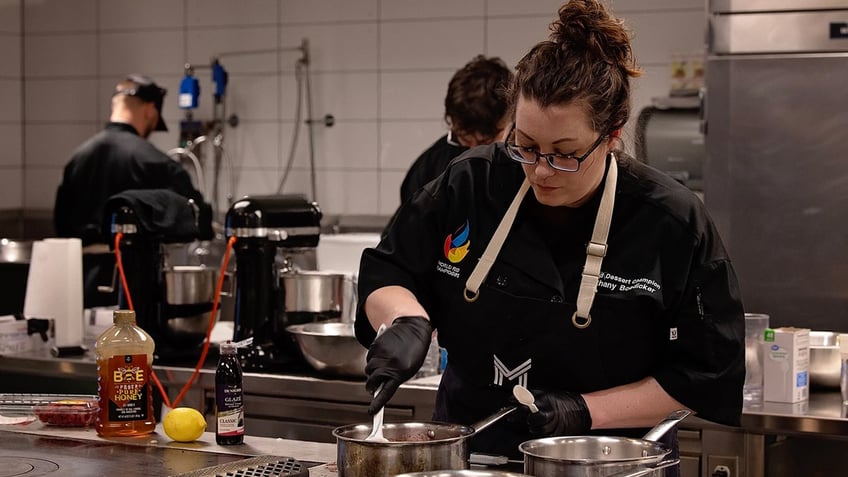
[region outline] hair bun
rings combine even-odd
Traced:
[[[610,64],[632,64],[632,57],[628,35],[624,32],[621,21],[612,17],[598,0],[571,0],[560,8],[558,14],[558,19],[551,24],[549,40],[560,45],[560,48],[569,54],[582,54]]]

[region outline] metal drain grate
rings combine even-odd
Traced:
[[[309,473],[307,468],[300,462],[290,457],[268,456],[259,456],[242,460],[179,474],[173,477],[276,477],[280,476],[303,477],[308,477]]]

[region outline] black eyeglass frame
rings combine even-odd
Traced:
[[[564,154],[555,152],[549,153],[542,153],[532,148],[518,145],[514,142],[510,143],[510,137],[514,137],[516,124],[513,123],[504,141],[507,152],[510,158],[520,163],[530,165],[537,164],[540,158],[544,157],[550,167],[556,170],[566,172],[579,172],[580,164],[590,156],[609,135],[608,133],[601,134],[589,149],[589,150],[580,156],[575,156],[572,154]],[[563,167],[554,164],[555,159],[573,160],[577,162],[577,167],[573,169]],[[523,149],[527,152],[531,152],[535,155],[535,159],[531,161],[524,157],[518,150]]]

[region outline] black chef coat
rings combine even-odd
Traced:
[[[705,419],[734,426],[740,423],[744,374],[744,317],[736,276],[715,228],[699,198],[671,178],[629,158],[620,158],[615,207],[590,326],[580,331],[571,321],[601,190],[585,205],[576,209],[543,207],[528,193],[505,242],[474,303],[463,300],[464,285],[525,176],[519,164],[508,158],[501,143],[472,149],[451,163],[444,175],[418,192],[396,213],[378,247],[363,251],[359,279],[360,308],[356,319],[357,336],[368,344],[374,334],[362,307],[371,291],[394,284],[410,289],[426,309],[438,333],[439,344],[448,350],[448,367],[440,385],[434,419],[470,425],[506,404],[514,383],[540,389],[586,393],[634,382],[650,375],[673,397]],[[476,449],[510,453],[518,442],[532,438],[517,427],[497,424],[475,436]],[[616,435],[640,435],[645,430],[623,430]]]
[[[451,160],[468,150],[468,147],[453,145],[447,142],[447,134],[439,139],[433,144],[416,159],[408,171],[401,185],[401,189],[400,194],[402,203],[411,198],[414,193],[426,184],[436,178],[444,172]]]
[[[101,230],[104,206],[108,198],[118,193],[132,189],[168,189],[195,201],[199,205],[204,203],[201,194],[192,185],[190,176],[182,166],[139,135],[130,124],[110,122],[97,134],[78,147],[65,167],[62,182],[58,188],[54,209],[54,224],[56,236],[81,238],[83,246],[109,242],[110,230]],[[86,307],[112,305],[117,303],[117,295],[96,292],[97,285],[108,285],[111,281],[114,264],[113,254],[99,254],[95,256],[84,256],[84,301]]]

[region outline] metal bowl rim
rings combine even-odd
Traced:
[[[562,436],[534,439],[523,442],[519,445],[519,450],[527,457],[549,462],[562,463],[572,463],[596,465],[613,465],[625,463],[651,463],[659,461],[666,457],[671,451],[665,444],[658,442],[643,439],[613,436],[582,435],[580,436]],[[536,445],[555,445],[584,439],[595,441],[607,441],[613,444],[623,442],[631,444],[637,444],[644,447],[652,447],[661,451],[654,455],[641,457],[610,459],[586,458],[564,458],[541,455],[527,448]]]
[[[354,328],[352,323],[334,322],[318,322],[290,325],[286,327],[286,331],[296,336],[330,337],[341,338],[355,338]],[[350,332],[342,333],[330,333],[319,331],[327,328],[331,331],[341,330]],[[316,328],[314,331],[310,328]]]
[[[333,430],[332,434],[340,441],[355,443],[368,446],[383,447],[387,446],[396,447],[401,447],[414,445],[421,446],[437,445],[459,441],[467,438],[474,434],[474,429],[468,426],[435,421],[414,421],[416,422],[393,423],[384,423],[384,429],[404,429],[409,428],[413,430],[425,430],[433,427],[448,430],[455,430],[459,435],[452,437],[422,441],[371,442],[365,440],[365,438],[355,438],[344,435],[354,430],[364,432],[367,437],[372,427],[372,423],[362,424],[364,423],[353,424],[337,427]]]

